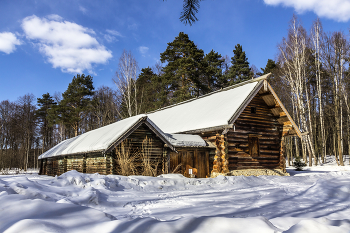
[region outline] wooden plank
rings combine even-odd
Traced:
[[[284,116],[277,119],[277,121],[281,124],[288,123],[286,124],[291,125],[290,121],[289,121],[288,117]]]
[[[280,113],[283,112],[282,108],[280,107],[274,107],[270,109],[272,110],[270,111],[274,114],[272,115],[279,116],[280,116]]]
[[[266,103],[268,106],[272,106],[276,105],[274,97],[272,94],[267,94],[263,96],[262,97],[262,98]]]

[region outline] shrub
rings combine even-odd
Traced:
[[[136,161],[137,161],[139,157],[138,153],[132,152],[131,150],[131,146],[128,140],[125,140],[118,145],[116,149],[116,161],[119,166],[118,173],[125,176],[134,175],[136,174]]]
[[[142,167],[142,175],[147,176],[157,176],[158,170],[158,166],[160,162],[159,159],[152,158],[152,153],[151,155],[152,149],[153,141],[147,137],[143,140],[142,145],[141,155]]]
[[[296,157],[294,162],[293,165],[296,169],[296,171],[302,171],[303,169],[304,166],[305,168],[306,164],[299,158],[301,157]]]

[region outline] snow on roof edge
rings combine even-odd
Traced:
[[[171,105],[161,108],[145,113],[146,115],[149,114],[160,111],[176,106],[190,102],[202,98],[215,94],[219,92],[226,91],[249,83],[256,82],[267,79],[271,74],[272,73],[269,73],[262,76],[236,84],[218,90],[196,97]]]
[[[139,117],[135,119],[137,120],[132,122],[131,126],[122,131],[112,142],[102,148],[98,148],[90,150],[89,151],[90,148],[81,149],[77,151],[73,151],[72,153],[68,153],[64,150],[69,147],[75,147],[80,145],[78,144],[82,142],[78,142],[74,144],[74,141],[80,139],[78,138],[93,134],[93,132],[97,132],[102,130],[100,129],[107,129],[112,127],[116,124],[120,124],[123,120],[130,119],[131,118],[127,118],[105,126],[95,129],[69,139],[62,141],[39,156],[38,159],[42,159],[50,157],[54,157],[58,156],[67,155],[80,154],[88,152],[102,152],[106,150],[115,142],[124,135],[128,131],[136,125],[141,121],[146,118],[148,118],[145,114],[141,114],[133,117]],[[65,148],[64,147],[65,144],[67,144]],[[59,148],[62,147],[64,148]]]

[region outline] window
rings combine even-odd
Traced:
[[[255,114],[256,112],[256,107],[251,107],[251,113]]]

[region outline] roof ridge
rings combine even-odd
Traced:
[[[184,104],[202,98],[215,94],[220,92],[225,91],[236,88],[237,87],[242,86],[249,83],[256,82],[267,79],[268,77],[271,73],[267,73],[269,74],[266,74],[257,78],[252,79],[236,84],[220,89],[203,95],[196,97],[174,104],[164,107],[158,109],[145,113],[147,116],[147,114],[151,114],[155,112],[161,111],[166,109],[171,108],[175,106]]]

